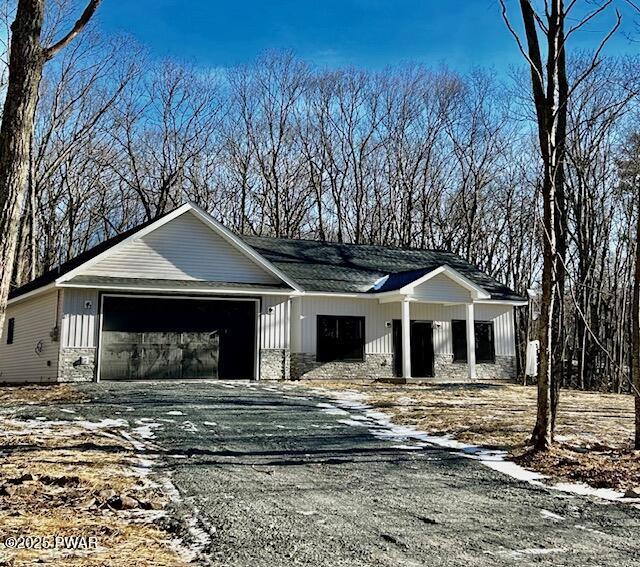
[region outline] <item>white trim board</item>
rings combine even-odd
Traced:
[[[57,285],[58,288],[87,289],[94,289],[100,291],[121,291],[150,293],[179,293],[183,295],[196,294],[227,295],[264,295],[287,296],[294,295],[295,292],[284,290],[280,291],[272,290],[237,288],[181,288],[177,287],[173,288],[159,288],[129,285],[119,284],[75,284],[71,282],[66,282]]]
[[[411,294],[416,287],[428,281],[437,275],[442,274],[470,292],[472,299],[490,299],[491,296],[485,289],[471,281],[459,272],[447,265],[443,265],[402,287],[398,292],[402,294]]]

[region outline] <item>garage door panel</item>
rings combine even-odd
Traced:
[[[101,378],[106,380],[133,379],[237,378],[253,378],[255,355],[255,302],[243,301],[105,296],[103,307],[103,325],[101,337],[101,357],[100,370]]]

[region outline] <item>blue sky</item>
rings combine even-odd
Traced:
[[[126,33],[132,35],[156,57],[171,57],[189,61],[205,68],[227,67],[254,60],[260,53],[270,49],[291,49],[299,56],[322,67],[336,67],[350,65],[375,69],[404,62],[420,62],[436,66],[444,63],[452,69],[466,71],[476,66],[492,67],[501,73],[521,61],[514,44],[501,19],[498,0],[174,0],[138,0],[120,1],[108,0],[101,5],[99,16],[101,28],[110,33]],[[605,32],[612,20],[612,13],[577,36],[575,46],[586,49]],[[621,32],[608,47],[608,52],[640,53],[640,44],[632,43]],[[519,23],[516,0],[508,0],[515,22]],[[626,10],[626,29],[631,29],[632,15]]]

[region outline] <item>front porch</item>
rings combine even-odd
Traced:
[[[465,379],[474,382],[477,378],[476,347],[476,326],[475,303],[490,300],[490,294],[451,268],[443,267],[415,279],[399,289],[382,294],[379,298],[380,304],[399,304],[401,317],[398,325],[394,325],[394,365],[396,372],[393,382],[406,383],[431,379]],[[451,343],[457,343],[458,352],[453,352],[453,362],[466,366],[466,373],[455,372],[456,376],[442,376],[435,372],[437,367],[433,345],[433,326],[441,323],[428,320],[421,320],[412,315],[412,305],[435,305],[445,308],[456,306],[464,311],[464,328],[463,337],[453,337],[453,325],[451,325]],[[464,362],[459,351],[464,350]],[[381,289],[389,282],[381,283]]]

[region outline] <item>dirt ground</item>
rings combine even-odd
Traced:
[[[148,471],[135,450],[135,440],[111,428],[109,422],[91,423],[74,417],[74,410],[60,408],[58,404],[81,404],[88,399],[72,387],[64,386],[0,388],[0,524],[2,528],[0,547],[0,565],[32,565],[36,563],[71,566],[124,566],[145,565],[172,566],[186,563],[177,552],[174,540],[157,522],[169,500],[164,490],[146,476]],[[42,417],[43,408],[56,413],[59,417]],[[28,415],[30,406],[35,415]]]
[[[451,435],[461,441],[482,446],[507,449],[518,464],[541,472],[555,479],[586,483],[598,488],[605,487],[625,491],[640,486],[640,452],[632,450],[634,419],[633,397],[627,395],[607,394],[566,390],[561,392],[556,433],[557,446],[549,453],[533,453],[527,445],[536,418],[536,388],[514,384],[494,383],[411,385],[393,385],[381,383],[359,383],[336,381],[304,381],[304,385],[334,389],[345,389],[365,393],[368,402],[392,416],[395,423],[413,425],[430,434]]]

